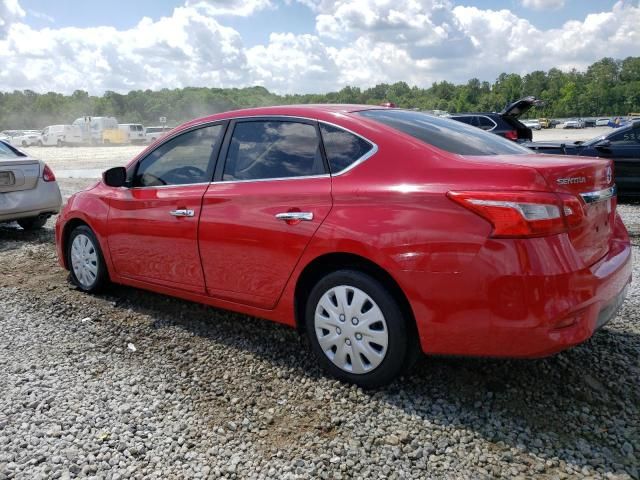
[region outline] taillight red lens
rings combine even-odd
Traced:
[[[579,199],[570,195],[562,196],[553,193],[539,192],[450,192],[446,195],[457,203],[477,214],[492,224],[493,228],[492,237],[538,237],[562,233],[580,224],[584,217],[584,212]]]
[[[505,138],[512,140],[514,140],[514,141],[518,139],[518,134],[517,130],[511,130],[504,133]]]
[[[42,177],[45,182],[52,182],[56,180],[55,176],[53,172],[48,165],[45,164],[43,171]]]

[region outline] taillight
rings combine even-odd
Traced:
[[[492,237],[535,237],[551,235],[565,232],[581,223],[584,217],[584,212],[579,198],[569,195],[557,195],[553,193],[539,192],[450,192],[446,195],[457,203],[477,214],[493,225]]]
[[[56,180],[55,176],[53,172],[48,165],[45,164],[44,167],[42,177],[45,182],[52,182]]]
[[[505,132],[504,137],[510,140],[514,140],[514,141],[518,139],[518,134],[517,130],[513,130]]]

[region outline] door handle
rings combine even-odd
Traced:
[[[194,215],[194,210],[188,209],[176,209],[178,210],[173,210],[168,213],[171,215],[177,217],[193,217]]]
[[[286,221],[309,221],[313,220],[313,212],[284,212],[282,213],[275,214],[275,218]]]

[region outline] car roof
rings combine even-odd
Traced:
[[[366,110],[379,109],[384,110],[390,108],[371,105],[345,104],[304,104],[302,105],[287,105],[260,107],[228,111],[192,120],[182,125],[185,127],[192,125],[219,120],[257,116],[283,116],[321,118],[327,118],[337,114],[346,114]]]

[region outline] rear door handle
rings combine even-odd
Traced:
[[[168,213],[171,215],[177,217],[193,217],[194,215],[194,210],[186,209],[176,209],[178,210],[173,210]]]
[[[282,213],[277,213],[275,216],[277,219],[287,221],[313,221],[313,212],[284,212]]]

